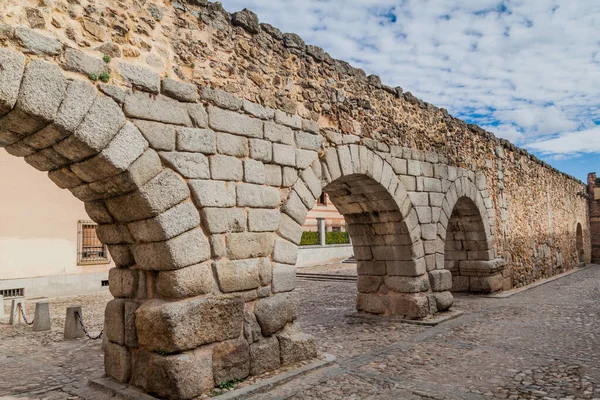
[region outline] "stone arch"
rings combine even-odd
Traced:
[[[420,230],[416,213],[406,191],[389,163],[363,145],[346,145],[328,149],[321,157],[301,173],[282,208],[283,218],[291,217],[300,227],[304,222],[308,211],[312,209],[322,192],[326,192],[346,220],[346,227],[351,237],[358,264],[358,286],[357,309],[369,313],[404,316],[408,318],[425,317],[430,311],[426,294],[429,289]],[[300,240],[301,230],[294,238],[280,229],[280,236],[297,244]],[[275,256],[278,247],[276,243]]]
[[[579,222],[578,221],[576,226],[575,233],[576,247],[577,255],[577,260],[579,264],[585,263],[585,250],[584,241],[583,228],[581,223]]]
[[[452,183],[444,199],[438,225],[438,236],[444,245],[443,264],[437,263],[436,269],[442,268],[452,273],[452,291],[491,292],[501,290],[503,286],[503,277],[504,261],[498,258],[494,240],[495,230],[488,217],[492,206],[487,207],[481,190],[466,177],[461,177]]]

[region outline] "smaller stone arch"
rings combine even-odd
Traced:
[[[309,212],[323,192],[327,192],[332,201],[346,220],[346,228],[351,236],[356,258],[358,262],[357,309],[368,313],[401,316],[408,318],[422,318],[430,313],[428,294],[429,286],[424,257],[424,251],[416,212],[407,193],[390,164],[373,151],[362,145],[347,145],[327,149],[318,160],[300,174],[300,179],[295,183],[282,207],[282,228],[278,231],[282,239],[298,245],[300,241],[301,230],[295,236],[286,231],[284,222],[289,217],[300,228]]]
[[[436,269],[442,269],[452,274],[452,291],[482,292],[487,293],[501,290],[504,285],[503,273],[505,261],[498,257],[495,242],[495,229],[492,216],[494,211],[488,201],[488,208],[482,191],[467,177],[459,177],[450,187],[443,202],[438,225],[438,237],[443,244],[443,257],[437,258],[444,261],[442,266],[437,262]]]
[[[577,221],[575,232],[576,247],[577,255],[577,260],[580,265],[585,263],[585,250],[584,241],[583,228],[581,223]]]

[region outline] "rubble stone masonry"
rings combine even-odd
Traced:
[[[595,264],[600,262],[600,179],[597,178],[596,173],[590,173],[588,176],[588,188],[589,204],[590,226],[592,253],[592,260]]]
[[[493,292],[522,286],[590,262],[591,252],[586,185],[556,170],[521,149],[412,96],[338,60],[293,34],[284,34],[246,10],[230,15],[218,4],[195,0],[184,3],[164,1],[6,0],[0,13],[0,147],[48,174],[50,179],[84,202],[90,217],[99,224],[98,237],[108,246],[117,267],[110,271],[110,289],[115,298],[106,308],[104,349],[107,375],[163,397],[189,400],[216,384],[265,372],[316,356],[315,341],[296,327],[295,266],[303,222],[324,191],[346,219],[358,263],[357,308],[361,312],[416,319],[448,310],[453,302],[451,291]]]

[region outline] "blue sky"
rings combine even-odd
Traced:
[[[527,149],[552,165],[585,181],[588,172],[600,170],[600,1],[592,0],[342,0],[221,0],[224,6],[230,13],[247,7],[257,13],[261,22],[268,22],[284,31],[298,33],[309,44],[321,46],[335,58],[346,60],[370,74],[377,74],[389,86],[400,86],[426,101],[448,109],[451,114],[476,124]]]

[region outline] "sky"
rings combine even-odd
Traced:
[[[600,171],[600,0],[275,0],[222,0],[225,10],[232,12],[247,8],[257,13],[261,22],[267,22],[285,32],[297,33],[309,44],[320,46],[335,58],[345,60],[369,74],[379,75],[388,86],[399,86],[425,101],[447,109],[452,115],[475,124],[528,150],[555,167],[584,181],[588,172]]]

